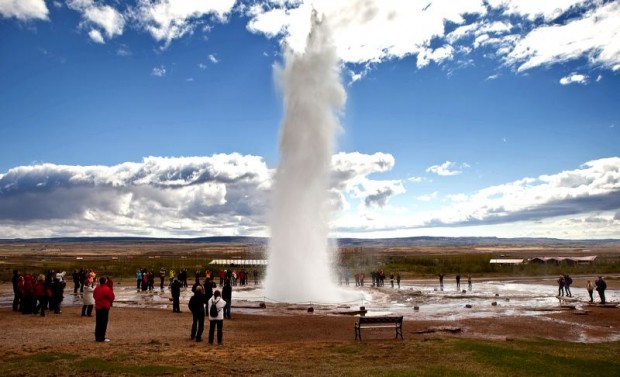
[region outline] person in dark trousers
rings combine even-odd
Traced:
[[[443,291],[443,282],[444,276],[443,274],[439,274],[438,277],[439,277],[440,289],[441,290]]]
[[[107,342],[110,340],[106,336],[109,317],[109,312],[115,299],[115,295],[111,287],[107,283],[107,279],[104,277],[100,277],[99,284],[95,289],[93,293],[93,297],[95,301],[96,322],[95,331],[95,340],[98,342]]]
[[[564,288],[565,284],[564,277],[562,274],[557,280],[558,286],[558,296],[564,296]]]
[[[166,273],[165,269],[161,268],[159,272],[160,284],[160,291],[164,292],[164,284]]]
[[[605,291],[607,287],[606,283],[603,278],[600,275],[599,277],[595,282],[596,289],[599,295],[601,300],[601,304],[605,304],[606,302],[605,295]]]
[[[201,285],[197,285],[194,294],[189,300],[188,307],[192,314],[193,319],[190,336],[191,340],[196,340],[196,342],[201,342],[204,329],[205,313],[205,297],[203,293],[203,288]]]
[[[229,281],[227,279],[224,283],[224,286],[222,290],[222,299],[226,302],[226,306],[224,308],[224,312],[223,314],[225,319],[231,319],[231,315],[232,293],[232,288]]]
[[[20,290],[18,287],[19,279],[21,275],[17,269],[16,268],[13,272],[12,282],[13,288],[14,297],[12,305],[12,310],[15,311],[20,311],[20,305],[21,297]]]
[[[171,295],[173,299],[173,312],[180,313],[180,292],[182,284],[179,280],[175,278],[172,282],[171,286],[170,287]]]
[[[54,314],[59,314],[63,312],[61,306],[64,299],[64,290],[66,283],[63,278],[65,276],[61,273],[57,273],[54,278],[52,285],[52,294],[53,310]]]
[[[456,284],[457,290],[460,290],[460,274],[457,274],[456,277]]]
[[[570,287],[572,283],[572,278],[568,275],[564,275],[565,287],[566,296],[571,297],[572,297],[572,294],[570,290]]]
[[[93,296],[95,288],[94,281],[92,285],[88,283],[87,279],[85,282],[86,287],[83,293],[83,304],[81,312],[82,317],[87,316],[91,317],[94,305],[94,296]]]
[[[48,304],[49,295],[51,295],[51,290],[45,280],[45,275],[41,274],[38,278],[37,282],[35,286],[35,293],[37,300],[37,305],[35,309],[35,314],[40,313],[41,316],[45,316],[45,312],[47,308]]]
[[[217,327],[217,340],[218,344],[222,344],[223,336],[223,318],[224,320],[223,311],[226,303],[221,297],[220,290],[215,290],[212,298],[208,302],[207,306],[207,310],[209,313],[209,319],[210,323],[208,340],[209,344],[213,344],[215,328]],[[215,309],[212,313],[211,307],[215,305]]]

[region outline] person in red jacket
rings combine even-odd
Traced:
[[[45,280],[45,275],[41,274],[38,278],[37,282],[35,286],[35,296],[38,302],[35,310],[34,314],[40,313],[41,316],[45,316],[45,311],[48,305],[48,301],[51,294],[51,289]]]
[[[96,319],[95,336],[95,340],[98,342],[108,342],[109,340],[105,336],[107,329],[109,314],[110,309],[115,298],[114,292],[108,283],[106,277],[101,277],[99,281],[100,284],[95,288],[93,295],[95,302]]]

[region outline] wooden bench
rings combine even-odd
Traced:
[[[356,339],[357,341],[358,337],[361,341],[361,328],[367,328],[371,329],[376,328],[394,328],[396,333],[396,339],[400,336],[401,339],[403,339],[402,332],[402,328],[403,316],[378,316],[374,317],[370,316],[360,316],[357,320],[354,327]]]

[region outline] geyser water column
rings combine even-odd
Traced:
[[[307,38],[305,52],[285,51],[285,66],[277,71],[283,94],[285,111],[280,136],[280,162],[275,175],[270,223],[271,229],[267,271],[265,281],[265,294],[267,298],[286,302],[333,301],[338,300],[329,242],[329,183],[335,135],[338,125],[338,112],[345,102],[346,95],[340,79],[339,61],[326,22],[313,13],[311,20],[311,30]]]

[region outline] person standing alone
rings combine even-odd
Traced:
[[[100,284],[94,289],[93,295],[95,302],[96,319],[95,334],[95,340],[98,342],[107,342],[110,340],[104,336],[106,335],[110,309],[115,298],[113,290],[108,285],[105,277],[101,277],[99,281]]]
[[[171,287],[170,285],[170,290],[173,301],[173,312],[178,313],[180,313],[180,296],[181,288],[182,284],[181,281],[175,278],[172,282]]]

